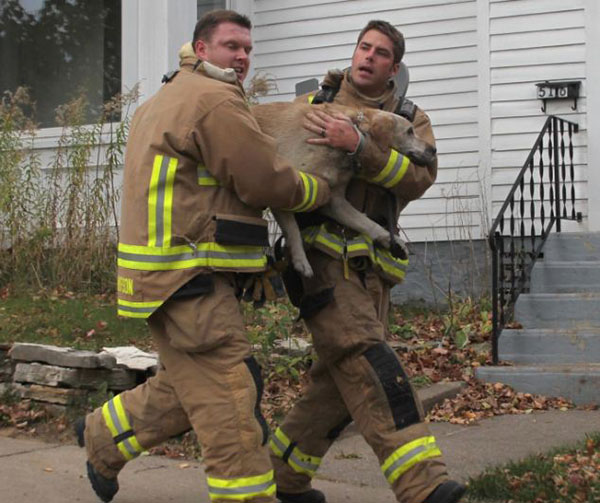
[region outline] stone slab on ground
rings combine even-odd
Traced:
[[[88,396],[85,390],[62,388],[57,388],[35,384],[29,385],[15,383],[11,383],[10,387],[17,395],[24,399],[29,399],[52,404],[65,405],[72,405],[79,404]]]
[[[31,383],[54,387],[61,387],[66,386],[72,388],[99,389],[105,382],[108,389],[120,391],[135,387],[137,383],[137,377],[135,372],[117,368],[111,370],[105,369],[68,368],[41,364],[35,363],[17,363],[13,375],[13,382]]]
[[[31,362],[40,362],[63,367],[86,368],[104,368],[111,369],[116,366],[116,358],[108,354],[96,353],[95,352],[48,345],[24,343],[15,343],[12,347],[9,353],[12,360]]]
[[[312,348],[312,344],[308,341],[302,338],[293,336],[285,339],[279,339],[274,342],[272,350],[275,353],[286,355],[293,357],[306,355],[311,353]]]
[[[102,355],[107,354],[115,358],[117,365],[130,369],[139,371],[155,373],[158,365],[158,357],[157,353],[151,353],[145,352],[133,346],[121,346],[119,347],[103,347],[103,351],[99,354]]]

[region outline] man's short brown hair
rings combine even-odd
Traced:
[[[220,24],[227,22],[235,24],[250,30],[252,27],[252,23],[248,17],[231,10],[219,9],[206,12],[197,22],[194,31],[192,45],[193,43],[193,48],[198,40],[210,41],[214,31]]]
[[[405,41],[401,32],[388,22],[381,20],[371,20],[361,31],[358,37],[357,44],[360,43],[365,34],[366,33],[371,30],[376,30],[387,36],[391,40],[393,47],[394,63],[399,63],[401,60],[405,52]]]

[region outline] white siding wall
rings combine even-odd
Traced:
[[[421,199],[410,204],[401,216],[400,223],[410,240],[417,241],[479,237],[486,211],[481,192],[481,175],[479,171],[477,25],[477,0],[380,0],[360,1],[343,0],[322,2],[317,0],[256,0],[254,14],[254,69],[275,78],[278,88],[267,100],[292,100],[296,82],[312,77],[321,78],[328,69],[348,67],[359,30],[371,19],[378,18],[391,22],[403,32],[407,41],[407,54],[404,60],[410,71],[410,83],[407,95],[430,114],[438,142],[440,167],[437,182]]]
[[[491,0],[489,8],[491,75],[491,115],[492,207],[494,216],[505,198],[528,154],[547,116],[541,110],[541,100],[537,99],[535,83],[547,80],[582,80],[581,97],[578,101],[576,111],[572,111],[573,100],[548,101],[546,114],[554,114],[578,123],[581,131],[573,138],[577,146],[574,152],[577,205],[586,218],[583,224],[566,225],[567,230],[587,226],[587,139],[586,120],[587,104],[585,27],[586,23],[585,0]]]

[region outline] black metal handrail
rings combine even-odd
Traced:
[[[544,244],[555,224],[557,233],[561,231],[561,220],[581,220],[581,213],[576,211],[575,174],[572,135],[578,132],[578,124],[549,115],[517,178],[491,227],[488,239],[492,254],[492,292],[493,314],[492,349],[493,363],[498,364],[498,338],[507,321],[512,318],[515,302],[520,294],[529,290],[531,272]]]

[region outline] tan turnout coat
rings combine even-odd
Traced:
[[[125,160],[122,212],[118,258],[118,291],[119,313],[125,316],[146,318],[181,286],[198,274],[213,271],[261,271],[266,267],[267,223],[261,217],[266,206],[297,211],[310,211],[328,200],[329,190],[325,182],[315,177],[298,172],[277,155],[273,140],[261,132],[248,107],[244,92],[233,71],[224,71],[205,63],[195,66],[183,63],[182,69],[151,98],[137,109],[132,122]]]

